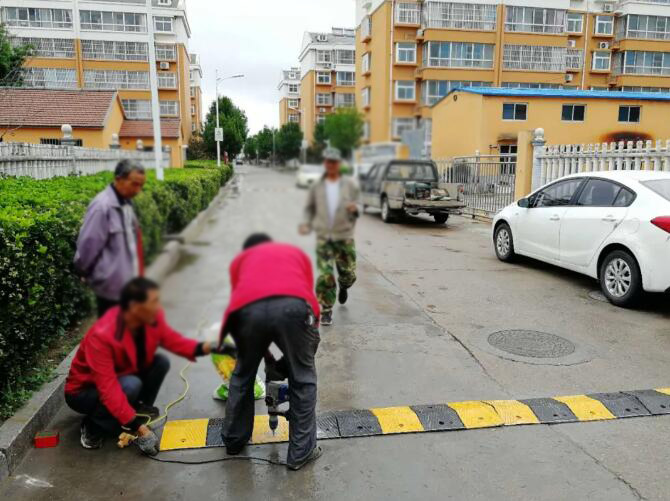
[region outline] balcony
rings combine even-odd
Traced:
[[[568,49],[566,56],[566,64],[565,64],[567,72],[578,72],[582,70],[583,64],[583,50],[579,49]]]
[[[420,26],[421,20],[421,12],[420,5],[417,3],[402,2],[396,4],[395,14],[394,18],[396,26],[413,26],[417,27]]]

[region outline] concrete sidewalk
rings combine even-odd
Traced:
[[[319,411],[420,404],[477,399],[517,398],[662,386],[668,363],[665,310],[626,312],[586,298],[592,283],[577,276],[535,264],[509,267],[492,257],[487,226],[457,218],[446,227],[420,222],[384,226],[376,214],[363,215],[358,231],[359,277],[348,304],[335,310],[335,326],[323,329],[317,364],[319,375]],[[51,425],[61,431],[61,444],[55,449],[31,451],[15,475],[0,486],[0,498],[13,500],[128,499],[372,499],[591,499],[596,500],[665,499],[668,485],[660,473],[670,462],[663,445],[670,418],[646,418],[603,423],[485,430],[325,441],[325,454],[319,461],[296,474],[280,467],[244,462],[230,462],[196,466],[157,463],[139,456],[135,450],[118,451],[110,440],[102,451],[85,451],[78,445],[78,416],[64,408]],[[170,322],[185,334],[201,339],[214,334],[229,295],[227,266],[250,231],[268,231],[277,239],[296,243],[313,255],[313,238],[298,237],[296,230],[305,192],[294,189],[294,176],[246,166],[242,171],[239,196],[230,196],[212,213],[200,238],[189,246],[177,269],[166,281],[162,293]],[[487,351],[479,339],[485,332],[532,325],[567,337],[591,353],[587,361],[577,366],[533,365],[503,359]],[[171,419],[223,416],[223,405],[210,397],[219,379],[207,358],[189,368],[190,394],[171,412]],[[172,370],[158,400],[163,406],[183,391],[178,373],[185,362],[172,357]],[[191,461],[223,457],[223,449],[162,453],[164,458]],[[250,447],[249,454],[284,460],[285,444]],[[257,403],[257,412],[266,413],[263,403]]]

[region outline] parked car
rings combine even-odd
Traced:
[[[563,178],[540,189],[499,212],[493,220],[493,238],[495,251],[500,261],[511,261],[518,255],[524,255],[599,279],[603,294],[615,305],[626,307],[633,305],[643,291],[654,292],[670,292],[670,173],[649,171],[612,171],[582,173]]]
[[[368,207],[380,208],[382,220],[388,223],[403,215],[417,215],[423,213],[431,215],[437,224],[444,224],[451,213],[460,211],[467,205],[460,199],[462,190],[461,185],[440,183],[436,165],[431,161],[403,160],[395,160],[373,165],[367,174],[363,174],[359,176],[361,183],[361,196],[364,210]]]
[[[239,157],[235,159],[235,165],[243,165],[243,163],[244,163],[242,158]]]
[[[319,180],[325,174],[325,170],[323,165],[313,164],[302,164],[298,170],[296,177],[296,185],[300,188],[308,188]]]

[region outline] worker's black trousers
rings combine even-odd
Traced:
[[[275,343],[282,352],[287,363],[289,384],[289,444],[287,462],[291,464],[299,463],[309,455],[316,446],[316,425],[317,377],[315,365],[315,356],[320,339],[312,310],[304,300],[291,297],[275,297],[253,303],[236,312],[231,320],[231,332],[237,347],[237,363],[229,384],[229,393],[223,430],[223,440],[228,449],[236,451],[248,443],[252,435],[254,420],[254,384],[259,365],[271,343]]]

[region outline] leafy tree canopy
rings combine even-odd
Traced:
[[[242,110],[235,106],[230,98],[222,96],[219,99],[219,109],[220,123],[223,130],[224,137],[221,146],[221,156],[227,151],[231,158],[236,157],[242,150],[248,134],[248,122],[246,114]],[[216,102],[213,101],[208,112],[203,132],[203,138],[205,149],[211,157],[216,157],[215,127],[216,129]]]
[[[334,113],[326,116],[324,127],[324,132],[325,136],[330,142],[331,146],[339,149],[342,153],[344,157],[350,157],[354,149],[359,146],[363,133],[364,120],[361,113],[356,108],[340,108]]]

